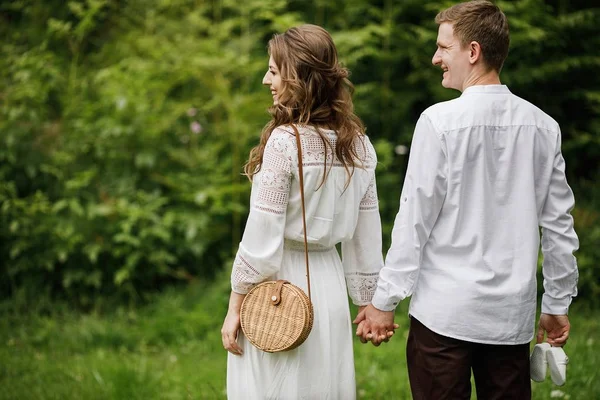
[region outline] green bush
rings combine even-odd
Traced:
[[[80,2],[40,4],[18,3],[8,10],[14,28],[29,26],[28,22],[47,21],[44,33],[6,29],[12,44],[3,46],[3,80],[19,85],[4,85],[0,145],[0,256],[2,295],[60,295],[86,306],[99,296],[117,296],[134,300],[171,282],[213,276],[238,240],[250,187],[240,173],[244,155],[265,121],[268,94],[255,91],[260,79],[248,80],[261,72],[267,59],[255,60],[246,55],[261,33],[238,34],[239,25],[213,25],[210,8],[183,1],[159,5],[142,1],[119,7],[109,2]]]
[[[303,22],[319,23],[331,31],[343,62],[350,68],[356,88],[355,105],[377,147],[381,166],[377,170],[384,241],[388,245],[407,159],[402,150],[409,146],[416,119],[426,106],[459,95],[441,87],[439,70],[431,66],[437,29],[432,17],[449,2],[412,0],[402,2],[365,0],[329,1],[262,0],[203,2],[180,0],[114,2],[103,0],[5,2],[0,7],[0,31],[4,38],[0,52],[0,298],[63,297],[85,307],[104,297],[135,301],[172,283],[211,278],[231,256],[241,236],[248,205],[249,183],[240,173],[246,157],[268,119],[269,92],[260,85],[267,64],[266,43],[272,34]],[[575,213],[582,245],[579,253],[581,299],[597,299],[598,233],[596,219],[600,203],[593,195],[600,165],[599,74],[597,10],[573,3],[536,0],[498,1],[510,18],[512,35],[511,52],[502,75],[512,91],[542,107],[561,123],[570,182],[575,190],[578,203]]]

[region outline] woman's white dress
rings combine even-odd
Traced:
[[[314,325],[309,337],[300,347],[288,352],[268,353],[259,350],[249,343],[240,330],[238,340],[244,352],[243,356],[228,355],[227,378],[227,394],[229,399],[319,399],[353,400],[356,392],[352,338],[353,332],[349,311],[348,294],[356,305],[368,305],[375,290],[379,271],[383,264],[381,244],[381,228],[375,180],[376,154],[368,138],[364,135],[354,143],[363,164],[357,166],[347,187],[347,172],[330,150],[326,152],[321,138],[313,127],[299,126],[302,146],[312,300],[314,307]],[[266,280],[285,278],[306,291],[302,214],[299,184],[297,147],[293,129],[289,126],[280,126],[273,131],[266,145],[261,170],[253,179],[250,211],[242,240],[234,262],[231,279],[233,291],[245,294],[255,285]],[[337,137],[334,131],[321,130],[334,149]],[[321,186],[325,160],[327,164],[327,178]],[[341,260],[335,245],[341,242]]]

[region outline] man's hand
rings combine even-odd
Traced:
[[[537,343],[542,343],[546,334],[548,343],[552,346],[557,347],[563,347],[568,339],[570,330],[570,323],[567,315],[551,315],[542,313],[539,321],[536,339]]]
[[[394,311],[382,311],[369,304],[368,306],[360,308],[358,314],[353,323],[358,324],[356,335],[360,337],[361,342],[365,343],[370,340],[375,346],[379,346],[383,341],[387,342],[392,335],[393,337],[394,331],[399,326],[394,323]]]

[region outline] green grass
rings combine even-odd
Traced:
[[[220,340],[221,322],[227,307],[228,283],[225,277],[209,287],[195,285],[180,291],[172,290],[157,296],[149,306],[134,310],[119,308],[103,313],[81,314],[58,306],[52,311],[15,312],[11,304],[3,304],[0,332],[0,399],[225,399],[226,355]],[[559,388],[548,382],[532,384],[534,399],[600,399],[600,355],[598,339],[600,311],[586,310],[575,305],[571,314],[572,332],[566,351],[570,359],[567,384]],[[406,305],[397,310],[397,321],[402,325],[393,340],[378,348],[355,341],[355,357],[359,399],[410,399],[405,359],[406,325]]]

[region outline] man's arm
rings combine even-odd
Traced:
[[[542,229],[542,241],[544,288],[544,293],[542,299],[542,312],[539,323],[537,337],[537,343],[543,341],[546,332],[548,342],[554,346],[561,346],[565,344],[569,334],[570,326],[567,315],[572,298],[577,295],[577,288],[578,272],[576,260],[573,254],[578,248],[579,242],[574,229],[574,222],[570,212],[574,206],[574,198],[573,193],[567,182],[565,172],[565,163],[561,153],[561,140],[559,132],[555,149],[555,155],[548,193],[540,219],[540,225]]]
[[[362,339],[366,339],[370,332],[374,344],[381,338],[385,338],[386,332],[393,323],[393,312],[400,301],[410,295],[417,280],[422,251],[441,210],[447,189],[447,158],[445,144],[427,115],[422,114],[416,125],[411,146],[408,165],[401,196],[399,212],[397,214],[392,232],[392,244],[387,254],[384,267],[380,272],[377,288],[370,307],[366,309],[364,315],[354,321],[359,324],[364,318],[361,332]]]

